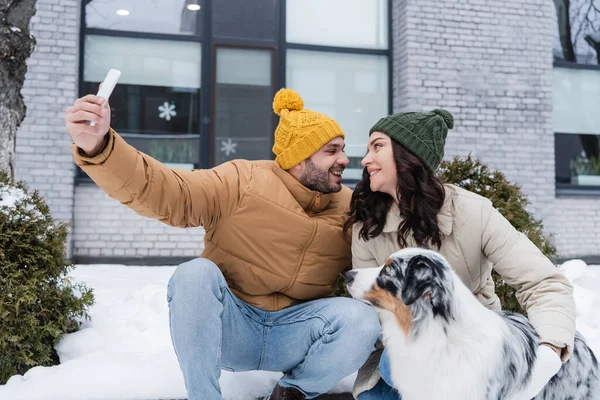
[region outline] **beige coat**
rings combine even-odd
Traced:
[[[518,301],[527,312],[531,323],[541,337],[541,341],[565,348],[562,355],[563,362],[570,356],[573,349],[575,329],[575,306],[572,294],[573,288],[565,276],[541,252],[526,236],[516,230],[492,205],[488,199],[453,185],[446,185],[446,199],[438,215],[439,226],[444,236],[439,253],[446,258],[462,280],[471,290],[480,302],[491,309],[500,310],[500,302],[494,291],[494,285],[491,273],[493,269],[500,274],[507,283],[516,288]],[[388,214],[385,226],[381,235],[366,242],[357,236],[362,225],[354,224],[352,246],[353,268],[375,267],[382,265],[391,254],[399,249],[397,242],[397,229],[401,221],[398,207],[393,207]],[[355,396],[374,386],[379,378],[378,367],[380,352],[376,352],[359,373],[354,390]],[[410,235],[409,246],[416,245]]]
[[[171,169],[130,146],[115,132],[110,130],[105,150],[93,158],[86,157],[73,145],[75,161],[107,194],[141,215],[181,228],[203,226],[205,230],[203,257],[211,260],[221,269],[232,292],[247,303],[264,310],[275,311],[306,301],[329,296],[335,286],[339,273],[350,265],[350,238],[343,233],[343,224],[347,219],[351,190],[345,187],[339,193],[325,194],[309,190],[273,161],[257,161],[237,160],[225,163],[211,169],[190,171]]]

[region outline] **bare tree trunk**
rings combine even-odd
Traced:
[[[26,109],[21,92],[27,69],[26,61],[33,51],[36,43],[34,38],[30,34],[29,27],[30,21],[35,12],[36,0],[0,0],[0,133],[0,170],[5,170],[14,179],[16,135],[17,129],[25,117]]]
[[[571,29],[570,12],[570,0],[554,0],[554,2],[557,14],[559,30],[560,40],[562,47],[564,59],[567,61],[576,62],[576,57],[574,51]]]

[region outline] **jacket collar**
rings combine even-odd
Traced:
[[[445,185],[445,200],[437,216],[440,231],[446,236],[450,235],[452,231],[453,223],[452,206],[454,193],[449,186]],[[399,226],[402,220],[400,216],[400,211],[398,206],[394,202],[387,215],[385,225],[382,231],[388,233],[393,232],[397,232]]]
[[[275,161],[273,164],[273,170],[283,183],[297,202],[303,208],[305,212],[317,213],[326,209],[332,200],[334,194],[325,194],[315,191],[309,189],[300,183],[296,178],[286,171],[281,168]]]

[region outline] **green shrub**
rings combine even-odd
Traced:
[[[521,192],[520,186],[513,184],[499,171],[491,171],[488,167],[473,159],[470,155],[466,158],[455,157],[451,162],[443,161],[438,172],[444,182],[450,183],[490,199],[497,210],[519,231],[523,233],[550,259],[554,259],[556,255],[555,249],[544,235],[542,221],[536,220],[526,207],[529,203],[525,194]],[[504,282],[502,278],[494,271],[493,278],[496,286],[495,290],[500,299],[503,310],[524,313],[515,296],[515,290]],[[349,297],[344,284],[343,277],[340,276],[336,284],[335,296]]]
[[[66,274],[74,267],[66,261],[65,244],[68,234],[66,224],[56,224],[50,215],[48,207],[37,191],[31,193],[23,183],[13,184],[5,172],[0,171],[0,356],[0,384],[6,383],[9,377],[16,374],[23,374],[32,367],[54,365],[59,362],[54,347],[64,333],[76,331],[79,327],[78,319],[88,319],[87,309],[93,304],[93,292],[82,284],[72,282]]]
[[[445,161],[440,165],[439,173],[443,180],[485,197],[492,201],[493,205],[516,229],[524,234],[550,259],[555,259],[556,251],[544,235],[542,221],[536,219],[526,208],[529,203],[525,194],[522,193],[520,186],[513,184],[507,180],[503,173],[496,170],[492,171],[485,165],[473,159],[470,155],[466,158],[455,157],[451,162]],[[524,313],[515,297],[515,290],[506,284],[497,273],[493,271],[493,277],[496,287],[496,293],[500,299],[503,310],[514,311]]]

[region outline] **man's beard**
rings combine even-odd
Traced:
[[[305,162],[306,168],[299,182],[311,190],[320,192],[325,194],[339,192],[342,188],[341,184],[331,183],[330,178],[330,170],[325,170],[321,169],[309,158]],[[344,168],[345,167],[340,167],[333,170],[343,172]]]

